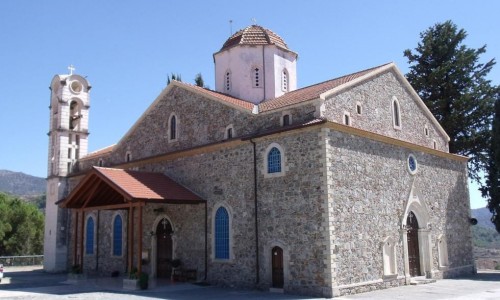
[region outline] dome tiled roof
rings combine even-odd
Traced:
[[[234,34],[225,42],[220,51],[222,51],[237,45],[275,45],[283,49],[289,50],[287,45],[281,37],[272,31],[257,25],[252,25],[238,31]]]

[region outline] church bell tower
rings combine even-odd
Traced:
[[[67,266],[68,212],[64,209],[59,208],[56,203],[67,195],[67,177],[71,172],[77,160],[87,154],[88,148],[88,125],[89,97],[90,83],[83,77],[73,73],[74,68],[70,66],[68,75],[55,75],[50,86],[50,124],[48,135],[49,139],[46,205],[44,248],[44,269],[50,272],[67,271]]]

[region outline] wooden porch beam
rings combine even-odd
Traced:
[[[133,216],[133,208],[132,203],[129,204],[128,225],[128,240],[127,244],[128,248],[128,273],[130,274],[132,270],[133,266],[132,267],[133,261],[133,220],[132,222]]]
[[[96,191],[101,185],[102,184],[100,181],[99,183],[94,185],[90,191],[87,197],[82,206],[82,208],[85,208],[88,204],[94,195]]]
[[[142,271],[142,230],[143,232],[142,223],[142,215],[143,211],[142,210],[142,206],[138,206],[138,219],[139,217],[138,223],[139,221],[138,228],[139,232],[138,233],[138,251],[137,255],[138,261],[138,274],[140,275]]]
[[[73,233],[73,257],[72,264],[75,265],[77,264],[77,254],[78,242],[77,244],[78,238],[78,225],[79,227],[78,219],[79,215],[77,210],[73,210],[73,220],[74,224]]]
[[[83,270],[83,255],[84,257],[83,248],[84,250],[83,243],[84,230],[85,216],[85,212],[82,210],[80,210],[81,221],[80,224],[80,237],[79,235],[80,243],[80,259],[79,264],[82,270]]]
[[[130,208],[131,206],[134,207],[144,206],[146,204],[143,202],[131,202],[127,203],[119,204],[114,204],[99,206],[87,207],[83,208],[84,211],[95,210],[104,210],[121,209]]]

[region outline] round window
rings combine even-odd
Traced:
[[[414,155],[412,154],[411,153],[408,157],[407,162],[408,169],[411,175],[416,174],[416,173],[418,169],[418,164],[416,159]]]
[[[81,83],[77,81],[72,81],[70,85],[70,87],[71,91],[77,94],[81,92],[83,88]]]

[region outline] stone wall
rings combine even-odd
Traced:
[[[428,147],[433,149],[433,140],[435,140],[437,148],[442,151],[448,152],[448,143],[434,124],[429,119],[422,108],[417,105],[416,101],[391,70],[373,79],[355,86],[326,100],[324,116],[329,120],[342,124],[344,124],[344,112],[350,113],[351,126],[372,132]],[[400,104],[401,129],[395,129],[393,125],[393,118],[392,109],[394,95]],[[362,108],[362,113],[358,114],[356,108],[358,102]],[[427,126],[429,135],[425,135],[425,126]]]
[[[271,261],[272,257],[271,249],[275,246],[279,246],[285,251],[284,265],[285,291],[292,293],[322,296],[324,286],[328,285],[323,272],[325,267],[324,254],[324,236],[321,230],[323,220],[324,208],[322,204],[324,189],[322,188],[323,164],[320,159],[319,134],[320,128],[279,136],[272,136],[258,141],[257,145],[258,161],[259,237],[261,265],[261,287],[267,288],[271,287],[272,279]],[[282,147],[285,157],[285,171],[284,176],[265,178],[264,161],[266,150],[272,142]]]
[[[375,282],[384,279],[381,243],[387,236],[396,240],[396,255],[397,275],[405,277],[403,239],[400,231],[405,215],[408,198],[412,194],[424,203],[429,215],[429,225],[418,223],[421,228],[430,228],[430,239],[433,273],[439,273],[436,238],[442,234],[446,237],[448,245],[448,270],[460,269],[459,273],[472,272],[473,261],[469,217],[469,201],[466,168],[466,163],[440,157],[395,146],[332,130],[328,135],[329,167],[333,179],[330,186],[333,196],[333,223],[330,230],[334,232],[332,258],[336,276],[333,280],[334,293],[345,293],[341,289],[364,284],[371,285]],[[414,155],[418,162],[418,172],[411,176],[407,166],[407,158],[410,153]]]
[[[162,98],[146,113],[133,130],[126,135],[115,148],[113,153],[79,161],[79,171],[84,171],[98,165],[99,158],[103,158],[104,166],[108,167],[125,163],[126,153],[130,152],[133,160],[139,159],[218,142],[224,141],[225,130],[228,125],[233,124],[233,137],[239,137],[251,134],[256,134],[272,129],[280,128],[283,111],[255,115],[229,106],[179,87],[173,87],[171,91]],[[316,108],[313,104],[284,109],[291,116],[292,124],[299,124],[314,119]],[[168,141],[168,119],[173,112],[178,117],[178,141]]]

